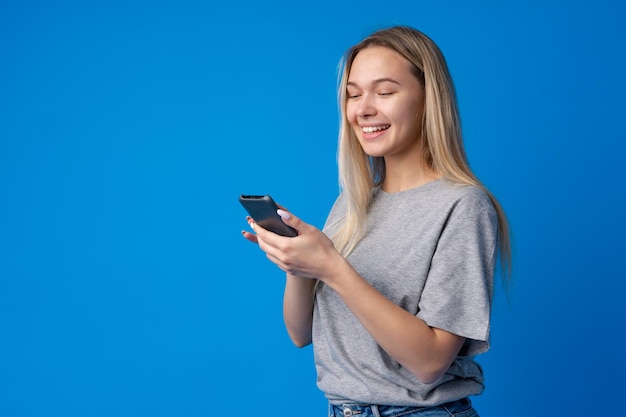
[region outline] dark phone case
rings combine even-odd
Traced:
[[[293,237],[298,236],[297,231],[284,223],[281,217],[277,214],[278,206],[269,195],[261,196],[241,195],[239,201],[254,220],[257,223],[264,228],[282,236]]]

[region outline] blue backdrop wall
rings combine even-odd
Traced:
[[[213,416],[223,406],[242,415],[259,406],[267,416],[323,416],[327,404],[316,388],[311,348],[295,349],[288,340],[280,318],[284,275],[238,233],[247,226],[237,198],[240,193],[269,193],[303,219],[320,227],[338,191],[335,156],[337,123],[336,68],[342,52],[372,30],[395,24],[410,24],[429,34],[444,51],[457,85],[469,157],[475,171],[502,201],[513,226],[515,242],[515,286],[509,303],[501,290],[496,297],[491,351],[481,357],[488,388],[475,402],[482,416],[558,415],[600,415],[611,410],[623,393],[623,247],[624,225],[623,122],[625,83],[623,10],[609,1],[428,2],[424,1],[292,2],[102,1],[1,2],[0,7],[0,416]]]

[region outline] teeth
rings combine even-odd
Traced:
[[[363,127],[362,129],[364,133],[373,133],[375,132],[384,130],[389,128],[391,126],[387,125],[383,125],[385,126],[367,127]]]

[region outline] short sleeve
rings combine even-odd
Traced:
[[[439,328],[467,339],[460,353],[461,356],[471,356],[487,351],[489,347],[491,301],[493,289],[493,279],[497,246],[497,216],[494,208],[486,194],[480,190],[469,187],[471,191],[460,198],[452,208],[439,238],[420,300],[417,316],[426,322],[429,326]]]

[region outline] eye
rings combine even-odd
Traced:
[[[347,92],[347,98],[350,99],[355,99],[360,97],[360,95],[361,94],[357,93],[352,92],[354,93]]]
[[[380,92],[379,95],[385,97],[391,96],[395,93],[393,92]]]

